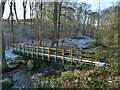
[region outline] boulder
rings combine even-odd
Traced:
[[[13,85],[13,79],[11,78],[4,78],[6,79],[0,80],[1,85],[2,83],[2,88],[8,88]]]
[[[63,65],[57,62],[56,62],[52,64],[53,69],[58,70],[64,69],[63,70],[65,69]]]
[[[17,56],[15,60],[20,60],[25,59],[21,56],[18,56],[18,58]]]
[[[27,61],[23,60],[19,60],[20,61],[17,63],[25,65],[27,64]]]
[[[47,64],[45,62],[41,64],[41,67],[46,68],[47,66]]]
[[[48,71],[46,70],[44,71],[45,77],[47,76],[51,76],[56,74],[56,70],[54,69],[52,69]]]
[[[27,65],[30,71],[31,70],[34,68],[34,61],[33,60],[29,60],[27,64]]]

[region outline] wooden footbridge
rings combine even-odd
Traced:
[[[40,57],[42,60],[47,59],[48,61],[53,60],[56,62],[57,60],[61,60],[63,65],[65,62],[66,61],[72,62],[71,63],[72,65],[73,62],[78,63],[90,63],[95,65],[96,66],[101,66],[105,64],[105,63],[98,62],[97,55],[98,57],[97,53],[94,52],[89,50],[90,51],[85,50],[75,49],[69,49],[55,48],[45,47],[36,45],[24,44],[15,44],[11,45],[13,46],[13,52],[16,54],[26,56],[33,58],[39,59]]]

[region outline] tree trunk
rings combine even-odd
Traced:
[[[16,4],[14,0],[14,10],[16,18],[17,24],[19,22],[16,9]]]
[[[118,15],[117,19],[118,18],[117,22],[118,20],[118,29],[117,27],[118,33],[118,53],[117,51],[118,54],[117,56],[118,60],[117,61],[119,64],[120,60],[120,54],[119,56],[120,48],[120,3],[117,8]],[[119,65],[120,67],[120,64]]]
[[[31,26],[31,42],[33,45],[33,2],[30,0],[30,14]]]
[[[26,9],[27,0],[26,1],[24,0],[23,1],[23,20],[24,18],[23,23],[23,29],[25,32],[26,34],[26,27],[25,29],[26,21]],[[20,40],[21,42],[23,41],[21,40]],[[21,37],[20,36],[20,38],[21,38]]]
[[[0,8],[0,12],[1,12],[3,13],[0,13],[1,15],[0,16],[0,68],[1,68],[3,72],[8,69],[8,68],[5,58],[5,49],[4,45],[5,47],[4,43],[4,39],[2,27],[2,23],[1,22],[2,22],[2,18],[4,11],[4,7],[7,0],[3,1],[5,2],[1,2]]]
[[[6,69],[8,68],[7,65],[5,58],[5,51],[4,40],[3,31],[0,27],[0,60],[3,62],[1,63],[2,65],[0,65],[0,69],[1,67],[2,66],[2,71],[8,70]]]
[[[61,8],[62,2],[60,2],[59,5],[59,11],[58,24],[58,30],[57,35],[58,33],[57,38],[57,48],[59,46],[59,42],[60,34],[60,25],[61,21],[60,23],[61,17]]]
[[[86,36],[86,31],[85,30],[86,24],[85,24],[87,16],[86,17],[87,10],[85,10],[85,15],[83,23],[83,33],[82,33],[84,38],[85,34]]]
[[[40,40],[40,44],[43,45],[44,45],[43,42],[43,27],[42,23],[43,25],[42,20],[43,22],[42,18],[43,20],[42,11],[43,13],[42,9],[43,11],[42,7],[43,9],[43,4],[41,0],[40,10],[41,10],[40,20],[41,19],[40,25],[41,29],[40,32],[41,30],[39,40]]]
[[[56,39],[57,33],[57,21],[58,9],[57,11],[58,2],[54,2],[54,11],[53,15],[54,27],[52,35],[52,41],[51,46],[54,47],[54,45],[57,40],[56,41],[57,37]]]
[[[23,14],[24,24],[25,26],[26,18],[26,8],[27,0],[25,1],[23,1],[23,12],[24,10]]]
[[[96,42],[96,44],[99,44],[99,30],[100,18],[100,2],[99,0],[99,5],[98,14],[98,18],[97,29]]]
[[[13,28],[13,17],[12,8],[13,4],[11,0],[9,7],[10,5],[10,13],[8,19],[9,20],[10,18],[10,28],[12,35],[12,39],[11,43],[14,43],[15,41],[14,33]]]

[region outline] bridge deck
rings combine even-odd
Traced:
[[[18,53],[20,55],[24,55],[29,56],[33,58],[37,58],[42,57],[43,61],[45,56],[49,59],[47,60],[50,60],[50,58],[54,58],[55,62],[56,61],[59,59],[61,59],[63,64],[64,64],[65,59],[66,61],[70,61],[71,63],[74,62],[78,62],[83,63],[83,62],[87,63],[91,63],[95,65],[96,66],[101,66],[105,64],[106,63],[98,62],[97,59],[97,54],[95,52],[91,51],[84,51],[77,49],[65,49],[57,48],[43,47],[35,45],[19,44],[13,44],[13,52]]]

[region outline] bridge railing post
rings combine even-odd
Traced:
[[[32,59],[34,56],[34,46],[32,44]]]
[[[24,44],[22,45],[23,49],[23,56],[25,53],[25,48]]]
[[[57,59],[57,48],[55,48],[55,63]]]
[[[27,48],[28,52],[27,50],[27,56],[29,56],[29,44]]]
[[[80,51],[80,57],[79,55],[80,59],[80,67],[82,70],[82,62],[83,64],[82,59],[82,51]]]
[[[27,55],[26,45],[24,45],[24,54]]]
[[[94,56],[94,60],[97,61],[97,53],[95,51]],[[95,68],[95,63],[94,66]]]
[[[94,53],[92,52],[88,53],[90,54],[93,67],[92,67],[93,69],[95,65],[94,64]]]
[[[27,52],[26,54],[27,49],[26,51],[26,45],[24,45],[24,52],[26,56]]]
[[[37,45],[36,48],[37,49],[36,52],[37,60],[39,57],[39,50],[38,52],[39,47]]]
[[[48,59],[50,62],[50,48],[48,48]]]
[[[73,56],[73,50],[71,50],[71,64],[72,66]]]
[[[19,44],[19,54],[21,54],[21,44]]]
[[[80,61],[82,65],[82,50],[80,53]]]
[[[42,60],[44,60],[44,45],[42,48]]]
[[[14,45],[12,43],[13,53],[14,51]]]
[[[64,64],[64,57],[65,51],[66,50],[62,49],[62,64]]]
[[[95,60],[98,61],[99,61],[99,52],[95,52]]]
[[[17,52],[17,43],[15,46]]]
[[[13,50],[14,53],[15,51],[15,47],[16,49],[15,45],[17,44],[12,44]]]

